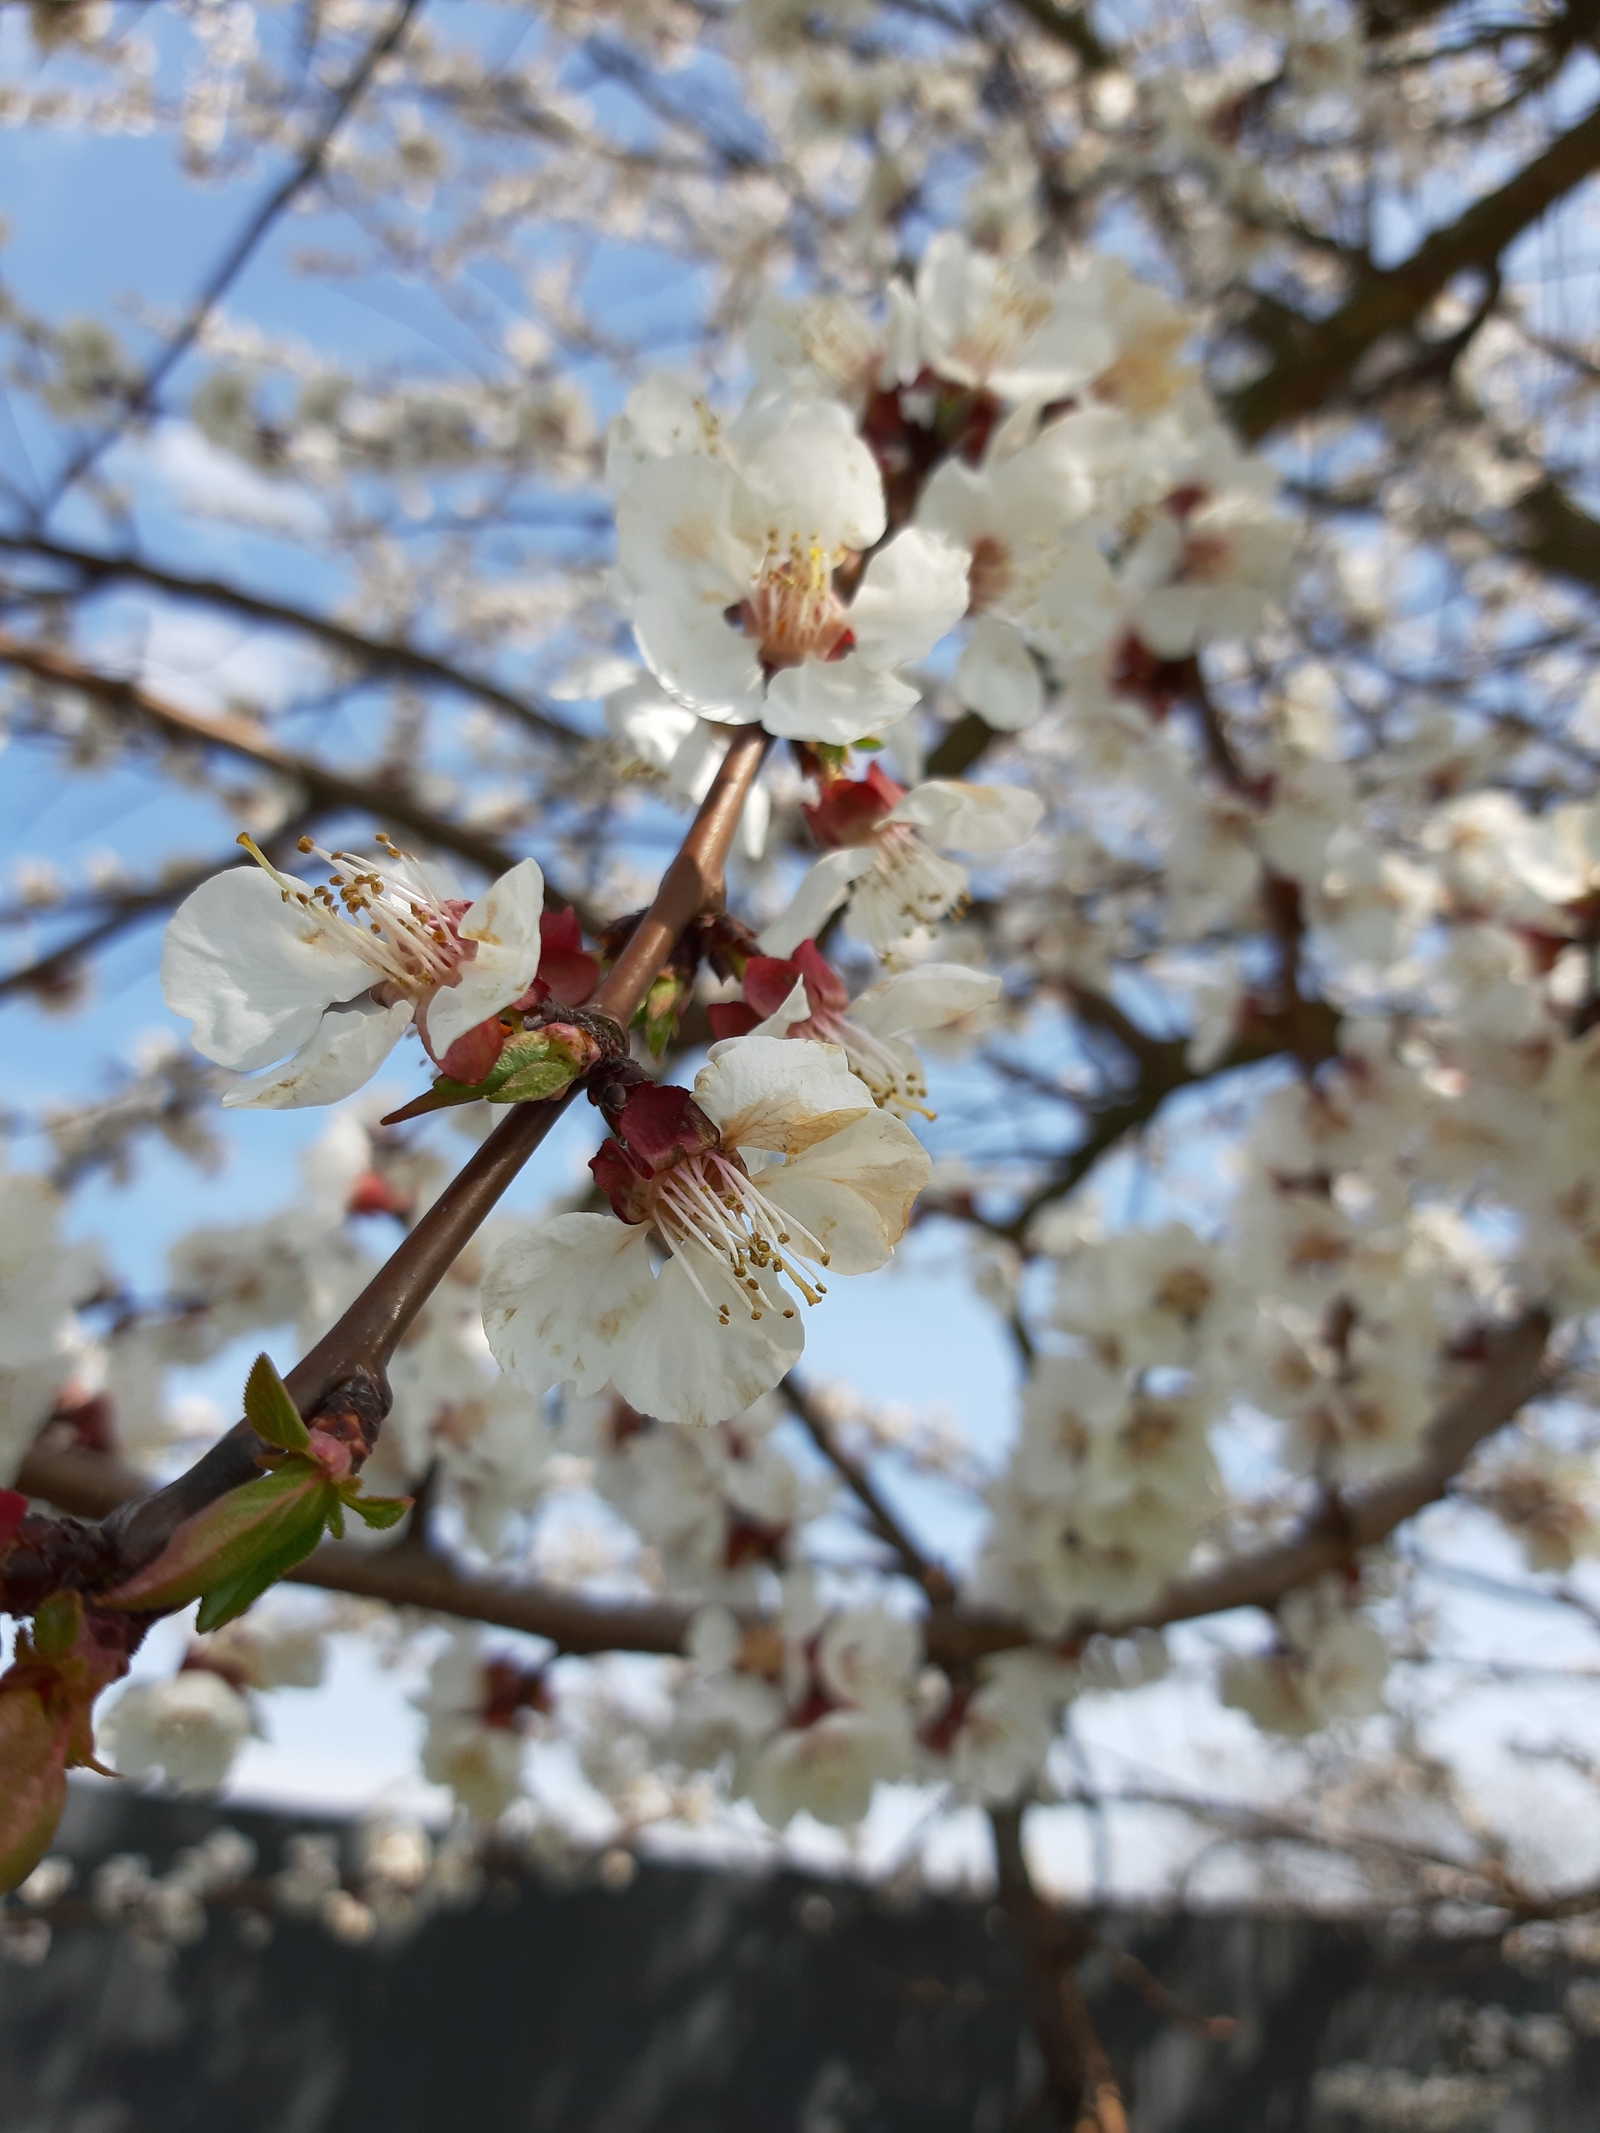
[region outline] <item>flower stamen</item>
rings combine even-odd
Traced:
[[[826,1286],[800,1264],[827,1267],[829,1252],[801,1223],[777,1209],[751,1180],[740,1162],[713,1148],[674,1164],[653,1180],[651,1213],[660,1236],[680,1261],[691,1284],[724,1326],[731,1322],[728,1303],[712,1304],[701,1273],[734,1285],[752,1322],[759,1322],[771,1294],[760,1277],[786,1277],[810,1306],[826,1294]],[[785,1307],[782,1315],[792,1319],[794,1310]]]
[[[279,887],[284,902],[297,904],[316,924],[328,943],[360,956],[374,970],[377,980],[412,998],[437,985],[454,982],[455,973],[472,952],[472,944],[460,941],[457,924],[468,904],[440,896],[419,864],[380,832],[377,841],[392,864],[384,869],[357,855],[327,851],[305,836],[298,840],[298,850],[319,856],[330,868],[328,882],[311,888],[275,867],[247,833],[236,840]]]

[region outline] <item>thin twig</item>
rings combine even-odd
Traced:
[[[825,1458],[832,1464],[865,1509],[872,1528],[893,1551],[905,1571],[936,1601],[953,1600],[955,1587],[946,1572],[926,1556],[896,1516],[862,1462],[843,1448],[823,1415],[815,1394],[789,1373],[777,1391]]]
[[[384,31],[367,49],[333,99],[318,128],[294,167],[263,201],[205,283],[184,318],[128,395],[127,414],[151,412],[159,388],[203,332],[210,315],[281,215],[319,175],[327,151],[341,126],[365,91],[378,67],[399,45],[423,0],[402,0]],[[122,435],[126,414],[86,442],[61,471],[36,518],[42,526],[61,499]]]
[[[357,1410],[369,1447],[390,1401],[385,1372],[395,1348],[423,1305],[574,1097],[576,1086],[562,1098],[516,1106],[427,1210],[333,1328],[289,1372],[285,1382],[301,1413],[309,1417],[334,1401]],[[626,1028],[685,928],[698,914],[721,906],[725,860],[767,745],[767,735],[754,725],[738,731],[655,898],[587,1009]],[[171,1484],[113,1513],[100,1528],[63,1520],[58,1531],[30,1535],[31,1560],[7,1573],[30,1590],[52,1578],[93,1591],[130,1574],[154,1557],[183,1520],[257,1475],[263,1445],[243,1420]]]
[[[129,679],[97,671],[49,646],[0,633],[0,664],[33,674],[41,680],[81,692],[131,721],[180,744],[216,749],[297,784],[319,813],[340,810],[379,815],[482,868],[489,876],[498,875],[516,863],[516,857],[494,839],[433,813],[402,787],[355,778],[279,746],[248,721],[224,713],[206,717],[185,710]]]
[[[131,555],[108,555],[40,537],[30,538],[0,533],[0,549],[72,568],[96,585],[119,580],[140,584],[180,600],[211,606],[252,618],[270,626],[305,633],[372,670],[399,672],[481,701],[541,736],[569,745],[582,738],[575,729],[546,708],[480,674],[469,673],[444,658],[409,643],[372,637],[338,619],[258,595],[220,580],[193,577],[158,566]]]

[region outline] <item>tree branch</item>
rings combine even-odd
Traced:
[[[1452,223],[1431,233],[1408,260],[1385,270],[1357,264],[1354,288],[1337,310],[1322,320],[1303,317],[1273,298],[1260,298],[1238,329],[1267,348],[1274,360],[1264,375],[1232,397],[1230,412],[1237,429],[1252,443],[1288,420],[1323,409],[1347,388],[1360,359],[1386,334],[1408,329],[1458,272],[1470,267],[1491,268],[1508,246],[1600,166],[1600,110],[1598,106],[1495,191],[1474,202]]]
[[[30,538],[0,533],[0,550],[72,568],[95,585],[118,581],[140,584],[173,597],[247,616],[270,626],[304,633],[371,669],[402,673],[486,703],[540,736],[570,744],[582,738],[574,728],[543,707],[481,675],[464,672],[446,659],[408,643],[374,638],[333,618],[260,596],[220,580],[193,577],[149,563],[131,555],[107,555],[39,537]]]
[[[280,747],[245,720],[226,714],[203,716],[183,710],[129,679],[101,673],[41,643],[0,633],[0,664],[24,671],[44,681],[81,692],[117,714],[178,743],[219,750],[297,784],[315,812],[349,811],[381,816],[496,876],[516,863],[515,855],[490,837],[431,812],[402,788],[355,778]]]
[[[425,1302],[576,1094],[578,1083],[560,1099],[516,1105],[424,1214],[332,1329],[289,1372],[285,1382],[296,1405],[308,1420],[334,1404],[354,1410],[370,1446],[390,1401],[385,1372],[395,1348]],[[60,1532],[29,1533],[8,1560],[5,1583],[26,1593],[70,1584],[93,1592],[121,1580],[154,1558],[184,1519],[258,1475],[263,1443],[243,1420],[173,1483],[118,1510],[98,1529],[63,1520]],[[701,912],[721,906],[725,859],[769,741],[758,726],[737,730],[722,764],[653,900],[586,1011],[627,1027],[686,926]]]
[[[1474,1450],[1551,1382],[1546,1360],[1549,1320],[1537,1311],[1486,1340],[1487,1359],[1474,1383],[1433,1422],[1418,1462],[1398,1476],[1342,1500],[1285,1542],[1235,1559],[1204,1575],[1174,1582],[1151,1607],[1122,1617],[1088,1618],[1071,1628],[1061,1643],[1078,1643],[1097,1630],[1119,1637],[1244,1606],[1270,1608],[1292,1591],[1330,1571],[1345,1568],[1361,1550],[1379,1545],[1405,1520],[1441,1497]],[[323,1545],[293,1574],[297,1581],[548,1637],[570,1652],[622,1650],[661,1655],[681,1655],[695,1608],[685,1603],[603,1602],[514,1580],[469,1574],[421,1548],[355,1549]],[[150,1497],[144,1477],[104,1455],[33,1448],[17,1476],[20,1489],[80,1516],[98,1519]],[[922,1622],[929,1662],[960,1672],[1001,1651],[1050,1645],[1015,1618],[938,1601]],[[320,1351],[314,1351],[289,1382],[300,1382]]]
[[[1128,2133],[1119,2083],[1095,2030],[1074,1970],[1093,1942],[1093,1933],[1083,1922],[1069,1922],[1038,1896],[1027,1865],[1023,1839],[1024,1802],[989,1810],[999,1900],[1016,1934],[1024,1968],[1025,1988],[1045,2068],[1047,2096],[1059,2126],[1081,2133]]]
[[[824,1417],[813,1393],[790,1373],[780,1384],[777,1391],[825,1458],[832,1464],[866,1511],[871,1528],[890,1547],[905,1572],[935,1601],[952,1601],[955,1589],[947,1573],[924,1554],[888,1505],[863,1463],[843,1448]]]
[[[172,906],[218,872],[241,863],[250,863],[236,846],[223,855],[166,878],[148,888],[117,893],[112,909],[72,938],[28,964],[0,976],[0,1000],[12,994],[33,991],[47,994],[61,984],[87,954],[149,917]],[[264,844],[264,849],[275,862],[288,863],[298,838],[316,817],[308,813],[296,816]],[[37,915],[51,916],[48,907]]]
[[[84,444],[61,471],[37,517],[43,524],[62,498],[121,436],[128,414],[148,413],[162,384],[201,335],[212,312],[276,222],[320,172],[324,156],[343,123],[365,91],[380,64],[396,50],[423,0],[402,0],[385,29],[364,53],[332,100],[321,123],[293,168],[263,201],[200,290],[185,317],[127,397],[127,413]]]

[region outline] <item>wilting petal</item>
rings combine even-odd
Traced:
[[[921,658],[966,614],[969,596],[967,552],[936,535],[914,527],[903,530],[872,558],[848,613],[858,655],[876,666],[893,667]]]
[[[1004,732],[1020,731],[1037,717],[1043,705],[1043,686],[1038,666],[1019,633],[1009,625],[989,616],[975,620],[956,669],[956,687],[962,703],[979,714],[992,729]]]
[[[460,938],[477,944],[473,958],[462,966],[459,984],[439,988],[426,1000],[426,1032],[431,1052],[439,1059],[457,1038],[522,995],[537,976],[541,949],[540,923],[544,907],[544,879],[538,864],[530,857],[509,870],[462,916]]]
[[[831,915],[847,901],[852,884],[877,862],[876,846],[870,845],[846,847],[827,853],[814,864],[802,880],[787,911],[761,933],[758,944],[763,955],[788,958],[802,941],[814,938]]]
[[[327,1005],[367,992],[376,979],[373,966],[329,937],[331,929],[290,900],[259,867],[242,865],[212,877],[184,900],[167,927],[161,963],[162,993],[169,1008],[192,1023],[195,1047],[206,1057],[241,1071],[263,1066],[310,1039]]]
[[[409,999],[384,1008],[367,999],[327,1008],[312,1035],[290,1059],[264,1077],[226,1089],[221,1100],[225,1107],[286,1109],[337,1103],[366,1085],[413,1021],[414,1007]]]
[[[829,1254],[830,1271],[845,1275],[869,1272],[885,1263],[905,1229],[914,1200],[931,1178],[931,1161],[907,1126],[885,1112],[878,1110],[782,1164],[760,1172],[757,1182],[765,1197],[804,1226]],[[795,1044],[795,1051],[819,1049]]]
[[[777,1384],[799,1358],[805,1342],[798,1308],[769,1273],[758,1274],[762,1292],[758,1303],[708,1262],[695,1268],[713,1303],[728,1302],[729,1318],[725,1325],[696,1288],[676,1255],[664,1264],[641,1313],[630,1323],[613,1358],[611,1374],[618,1390],[636,1407],[665,1421],[704,1427],[734,1417]],[[753,1320],[752,1306],[762,1314]]]
[[[888,820],[906,822],[921,830],[930,842],[942,848],[984,855],[1012,849],[1026,841],[1037,827],[1044,813],[1044,800],[1029,789],[1007,785],[981,785],[933,779],[917,787],[898,803]]]
[[[843,1126],[875,1109],[871,1091],[850,1071],[843,1052],[832,1045],[791,1043],[778,1038],[751,1034],[715,1043],[694,1084],[694,1099],[717,1124],[727,1144],[793,1154],[841,1130]]]
[[[942,1027],[996,1000],[1002,988],[999,976],[961,964],[930,963],[888,976],[864,992],[851,1004],[850,1019],[873,1034],[884,1038]]]
[[[573,1213],[556,1217],[503,1244],[491,1258],[482,1283],[484,1333],[500,1366],[536,1397],[558,1382],[571,1382],[580,1394],[597,1393],[612,1376],[619,1348],[655,1295],[647,1228],[623,1223],[608,1215]]]

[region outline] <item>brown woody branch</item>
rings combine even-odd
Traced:
[[[1057,42],[1065,45],[1077,55],[1086,73],[1092,75],[1105,72],[1119,64],[1118,55],[1105,44],[1092,25],[1087,7],[1058,4],[1058,0],[1015,0],[1015,4],[1042,30]]]
[[[1354,261],[1354,287],[1337,310],[1321,320],[1304,317],[1272,297],[1260,297],[1239,328],[1269,351],[1273,361],[1265,374],[1232,398],[1231,419],[1247,439],[1255,442],[1283,423],[1324,408],[1346,391],[1362,358],[1387,334],[1410,331],[1425,308],[1466,268],[1492,269],[1508,245],[1600,167],[1600,111],[1597,107],[1498,188],[1472,204],[1450,224],[1433,232],[1405,262],[1383,270]]]
[[[516,863],[515,855],[491,838],[431,812],[402,787],[358,779],[280,747],[248,721],[225,713],[206,717],[185,710],[126,678],[102,673],[47,645],[0,633],[0,664],[88,696],[115,715],[179,745],[218,750],[295,783],[316,812],[375,813],[496,876]]]
[[[395,1347],[426,1301],[572,1099],[575,1089],[561,1099],[515,1106],[432,1205],[330,1332],[289,1373],[285,1382],[303,1416],[319,1415],[332,1404],[355,1411],[369,1450],[389,1401],[385,1372]],[[8,1559],[7,1582],[14,1573],[28,1592],[51,1581],[93,1591],[125,1578],[154,1557],[183,1520],[258,1474],[263,1442],[241,1421],[181,1477],[153,1494],[124,1504],[96,1528],[69,1521],[25,1533],[28,1560]],[[725,859],[768,741],[759,726],[736,732],[724,761],[656,895],[586,1011],[627,1027],[686,926],[700,913],[721,905]]]
[[[267,599],[221,580],[195,577],[157,566],[131,554],[108,555],[50,539],[0,534],[0,549],[72,569],[92,587],[119,581],[139,584],[181,600],[225,610],[273,627],[308,635],[369,670],[401,674],[483,702],[544,738],[570,745],[582,736],[546,708],[484,676],[465,671],[444,658],[401,640],[374,638],[348,624],[282,600]]]
[[[166,878],[148,888],[116,892],[102,916],[68,940],[32,962],[0,976],[0,1000],[11,994],[33,991],[47,993],[67,980],[85,956],[145,919],[172,906],[218,872],[248,861],[235,846],[227,853]],[[273,863],[289,864],[298,838],[316,818],[308,813],[297,815],[263,845]],[[52,915],[51,907],[42,908],[35,916],[45,919]]]
[[[1083,1921],[1069,1921],[1038,1896],[1027,1865],[1023,1837],[1024,1806],[1021,1802],[990,1810],[998,1897],[1016,1935],[1024,1971],[1024,1987],[1044,2063],[1047,2098],[1059,2126],[1080,2133],[1127,2133],[1127,2117],[1116,2075],[1096,2033],[1075,1971],[1094,1941],[1093,1931]]]
[[[1363,1549],[1377,1547],[1406,1520],[1442,1497],[1476,1448],[1553,1382],[1546,1356],[1550,1322],[1544,1313],[1532,1313],[1485,1340],[1485,1360],[1472,1384],[1436,1417],[1415,1464],[1387,1481],[1336,1501],[1284,1542],[1237,1557],[1202,1576],[1176,1581],[1145,1611],[1075,1623],[1061,1643],[1077,1645],[1097,1630],[1117,1637],[1246,1606],[1270,1609],[1291,1592],[1328,1572],[1345,1569]],[[466,1572],[421,1549],[357,1550],[325,1544],[293,1574],[298,1581],[548,1637],[567,1652],[626,1650],[661,1655],[681,1654],[694,1609],[678,1602],[606,1603],[518,1581]],[[17,1478],[22,1490],[86,1518],[100,1518],[147,1497],[143,1477],[103,1455],[33,1449]],[[936,1600],[923,1620],[928,1660],[950,1671],[967,1671],[993,1653],[1048,1643],[1012,1617]]]

